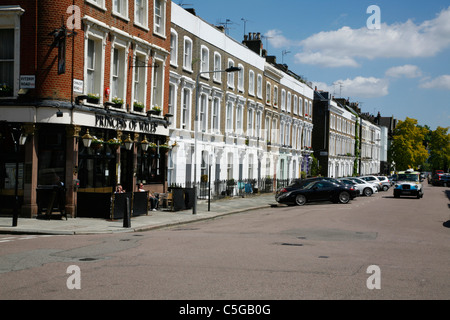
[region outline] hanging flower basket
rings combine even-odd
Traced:
[[[117,151],[120,146],[122,143],[123,142],[119,139],[117,138],[113,138],[104,143],[106,144],[113,150]]]

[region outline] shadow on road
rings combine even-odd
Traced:
[[[450,228],[450,220],[449,220],[443,223],[443,225],[444,227],[449,228]]]

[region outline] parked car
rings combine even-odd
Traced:
[[[283,188],[277,191],[275,198],[278,203],[287,204],[292,204],[301,206],[309,202],[322,201],[331,201],[337,203],[341,203],[345,204],[356,197],[358,192],[355,188],[346,186],[342,183],[323,180],[320,180],[311,182],[302,188],[293,189]]]
[[[433,176],[431,180],[431,184],[434,186],[446,186],[444,187],[450,186],[450,174],[440,173],[438,173]]]
[[[366,176],[359,176],[358,178],[366,181],[370,183],[371,183],[377,187],[378,191],[382,190],[382,186],[381,183],[376,176],[368,175]]]
[[[378,189],[375,185],[368,182],[364,180],[358,178],[352,177],[350,177],[346,179],[348,179],[352,180],[357,183],[358,189],[360,189],[361,194],[365,196],[371,196],[375,193],[378,193]]]
[[[397,176],[397,174],[394,174],[388,177],[389,181],[390,179],[391,185],[392,187],[395,183],[397,179],[398,174]]]
[[[388,191],[391,186],[391,184],[388,178],[389,177],[383,176],[376,176],[381,183],[381,190],[384,191]]]
[[[287,187],[283,187],[287,189],[287,190],[303,188],[306,185],[312,182],[321,180],[332,181],[330,182],[340,183],[339,181],[333,178],[325,177],[312,177],[314,178],[298,179],[293,179],[293,180]]]
[[[420,181],[420,173],[409,169],[410,170],[403,171],[398,173],[398,178],[394,188],[394,198],[398,198],[403,195],[408,196],[414,196],[419,199],[423,197],[423,187]]]

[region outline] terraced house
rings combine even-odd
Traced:
[[[37,216],[39,208],[39,191],[62,181],[65,188],[65,212],[75,217],[78,206],[78,214],[96,215],[103,210],[109,212],[111,194],[118,182],[128,191],[136,190],[136,182],[143,182],[147,188],[162,192],[166,187],[166,158],[164,150],[169,135],[167,114],[170,46],[170,30],[171,0],[84,0],[38,1],[2,0],[0,7],[0,82],[4,88],[0,102],[0,198],[2,210],[11,210],[11,200],[18,196],[22,214],[29,217]],[[157,154],[151,154],[147,146],[156,145]],[[95,208],[102,200],[105,208]],[[155,109],[162,109],[159,115]]]
[[[172,2],[171,57],[170,62],[169,111],[173,116],[170,128],[170,144],[175,146],[170,154],[168,170],[168,185],[188,185],[193,181],[245,180],[250,179],[258,182],[265,178],[273,179],[278,178],[287,179],[297,177],[309,168],[311,148],[313,90],[296,75],[288,71],[287,67],[277,64],[274,57],[269,57],[263,48],[260,35],[251,33],[240,43],[226,35],[223,29],[210,24],[195,15],[195,11],[191,9],[186,10]],[[239,72],[224,72],[231,67],[239,67]]]

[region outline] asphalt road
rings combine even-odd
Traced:
[[[391,190],[368,197],[360,197],[346,205],[329,203],[313,204],[297,207],[270,208],[228,216],[218,219],[147,232],[123,234],[60,236],[0,235],[0,300],[15,299],[114,299],[227,300],[372,299],[450,299],[450,188],[428,186],[425,182],[425,195],[423,199],[406,198],[394,199]]]

